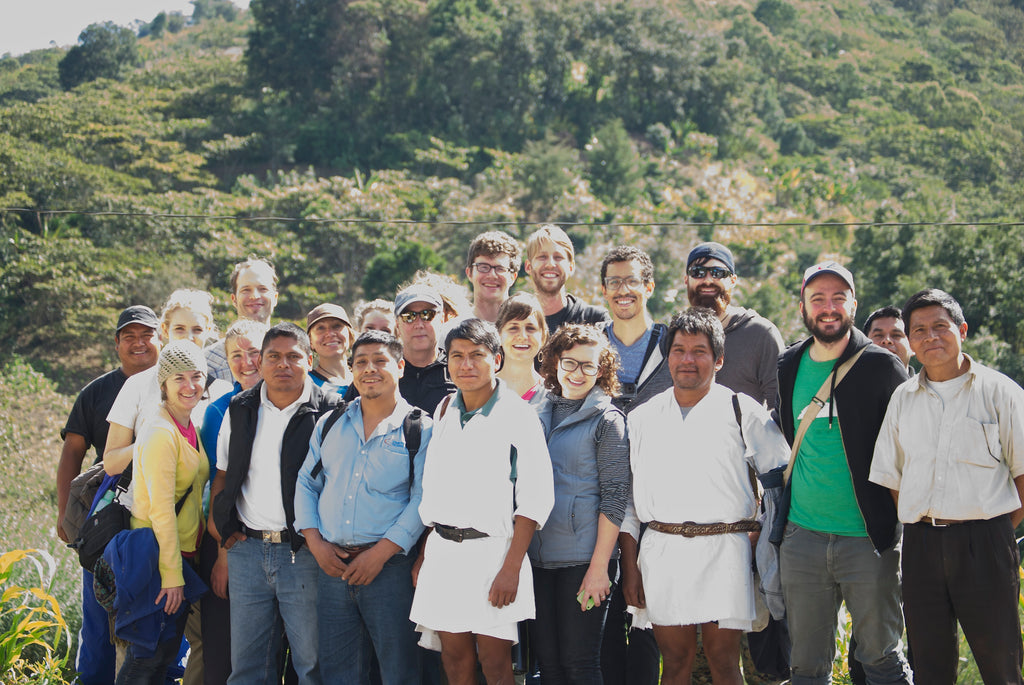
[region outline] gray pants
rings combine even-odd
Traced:
[[[863,664],[869,685],[912,682],[899,644],[903,629],[903,617],[900,604],[899,553],[893,548],[877,556],[869,538],[845,536],[814,532],[789,522],[781,548],[780,569],[792,643],[791,664],[793,685],[826,685],[831,682],[832,666],[836,650],[837,614],[844,600],[852,619],[853,634],[857,642],[857,659]]]

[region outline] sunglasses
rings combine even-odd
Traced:
[[[687,274],[691,277],[697,279],[704,279],[709,273],[715,280],[721,280],[733,275],[733,272],[724,267],[712,266],[713,267],[701,266],[692,266],[687,270]]]
[[[435,309],[426,309],[421,311],[405,311],[398,315],[400,319],[409,324],[414,323],[418,317],[425,322],[429,322],[433,320],[438,313]]]

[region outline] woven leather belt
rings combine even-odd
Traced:
[[[348,557],[343,561],[348,564],[361,554],[369,550],[375,546],[375,543],[368,543],[360,545],[340,546],[340,549],[348,554]]]
[[[439,524],[435,524],[434,529],[441,537],[447,540],[460,543],[464,540],[484,538],[489,537],[487,533],[471,528],[458,528]]]
[[[266,542],[274,543],[291,542],[290,532],[288,530],[278,531],[266,531],[253,529],[241,523],[241,530],[247,537],[257,539]]]
[[[721,522],[701,524],[690,521],[678,524],[674,523],[665,523],[657,521],[652,521],[647,525],[651,529],[663,533],[688,537],[715,535],[742,532],[756,532],[761,530],[761,525],[758,521],[744,520],[730,523]]]

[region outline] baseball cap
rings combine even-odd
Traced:
[[[830,273],[837,276],[846,282],[852,292],[855,296],[855,286],[853,277],[851,272],[843,266],[834,261],[826,261],[810,267],[804,272],[801,290],[801,295],[809,281],[818,276],[823,274]]]
[[[330,303],[324,303],[311,310],[307,315],[307,320],[306,333],[319,321],[326,318],[337,318],[351,328],[352,326],[346,311],[342,306]]]
[[[434,305],[438,311],[443,311],[444,307],[442,298],[438,291],[429,286],[421,284],[414,284],[401,291],[396,295],[395,302],[395,315],[398,316],[411,304],[415,302],[424,302]]]
[[[140,324],[155,330],[159,327],[159,323],[156,313],[150,308],[143,305],[134,305],[125,309],[120,313],[117,324],[116,333],[131,324]]]
[[[722,262],[735,274],[734,257],[730,250],[722,244],[715,242],[705,242],[698,245],[691,250],[687,259],[687,268],[699,259],[717,259]]]

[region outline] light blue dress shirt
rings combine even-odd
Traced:
[[[417,511],[422,495],[422,474],[427,445],[431,435],[431,419],[425,414],[420,446],[414,460],[414,483],[409,484],[409,458],[402,426],[404,418],[413,407],[400,397],[393,412],[376,427],[368,440],[364,440],[361,400],[357,398],[320,440],[327,414],[319,420],[311,439],[309,452],[298,476],[295,500],[295,530],[317,528],[325,540],[342,546],[374,543],[385,537],[408,553],[425,529]],[[316,478],[312,478],[312,471],[317,461],[322,461],[323,468]]]

